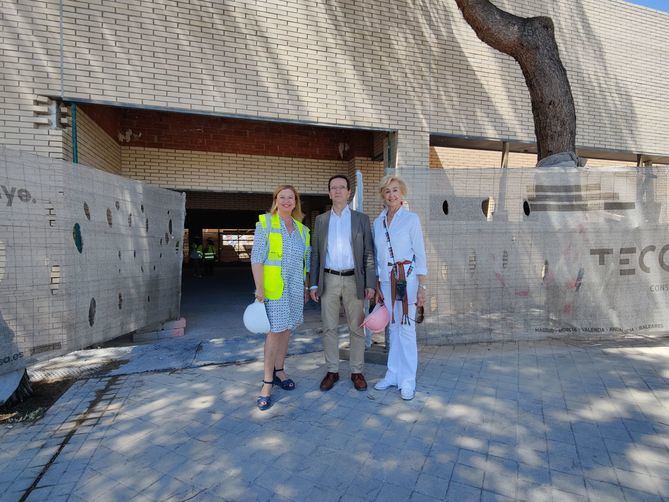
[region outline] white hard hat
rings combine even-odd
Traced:
[[[270,330],[270,325],[264,303],[255,300],[253,303],[246,307],[243,316],[243,322],[245,326],[251,333],[258,334],[267,334]]]

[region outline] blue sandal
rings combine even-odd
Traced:
[[[268,409],[272,406],[272,402],[271,395],[269,396],[265,396],[259,395],[256,402],[258,408],[260,411],[264,411]],[[263,381],[263,384],[273,385],[273,382]]]
[[[284,371],[283,367],[281,369],[274,369],[274,375],[273,384],[278,385],[285,390],[294,390],[296,386],[294,381],[289,378],[282,380],[275,374],[279,371]]]

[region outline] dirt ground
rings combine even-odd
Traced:
[[[33,390],[32,395],[23,401],[15,404],[0,406],[0,424],[34,421],[42,417],[52,404],[56,402],[60,397],[76,380],[74,378],[51,381],[42,381],[30,383]]]
[[[0,424],[34,421],[40,419],[48,410],[70,387],[77,380],[103,375],[127,362],[123,360],[112,360],[100,364],[76,376],[55,377],[29,382],[33,392],[29,397],[20,402],[0,406]]]

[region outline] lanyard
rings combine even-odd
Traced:
[[[390,239],[388,228],[386,222],[386,216],[383,219],[383,224],[389,252],[393,263],[393,271],[396,278],[399,278],[399,273],[397,269],[396,263],[397,263],[394,255]],[[409,268],[406,273],[406,278],[410,275],[414,267],[415,255],[414,255]]]

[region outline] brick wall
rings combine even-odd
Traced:
[[[380,207],[374,190],[383,172],[383,162],[357,157],[347,160],[331,160],[339,157],[338,141],[346,141],[349,147],[344,153],[344,157],[350,156],[350,151],[372,153],[373,136],[372,132],[236,121],[214,117],[195,117],[179,114],[130,113],[131,118],[127,119],[126,112],[107,107],[91,106],[79,106],[76,113],[79,163],[170,188],[184,190],[201,189],[189,198],[188,208],[233,209],[264,208],[269,207],[265,200],[279,182],[294,183],[302,193],[326,195],[327,178],[338,173],[348,174],[355,187],[355,170],[361,169],[365,184],[365,208],[377,213]],[[212,141],[200,145],[201,151],[166,148],[174,138],[176,144],[207,133]],[[240,152],[271,149],[276,146],[284,156],[243,155],[238,153],[207,151],[218,149]],[[72,158],[72,129],[65,129],[64,149],[67,160]],[[220,129],[234,130],[236,141],[215,141]],[[312,151],[307,149],[310,137],[333,150],[328,153],[317,147]],[[143,142],[161,144],[161,148],[139,148],[132,145]],[[231,197],[216,192],[252,191],[258,194],[242,193]],[[305,153],[305,158],[285,157],[291,151]],[[163,124],[167,134],[160,128],[150,129],[151,122]],[[318,159],[318,155],[328,155],[329,160]],[[287,129],[287,135],[281,135],[282,129]],[[258,198],[264,199],[258,206]]]
[[[383,159],[386,153],[387,145],[387,133],[375,132],[373,136],[373,145],[372,158],[376,160]]]
[[[311,0],[270,3],[264,0],[221,2],[211,1],[168,3],[153,0],[63,1],[63,83],[60,78],[60,0],[32,1],[4,0],[1,12],[3,86],[0,95],[6,112],[0,121],[0,143],[57,155],[62,149],[60,134],[32,128],[30,108],[33,95],[51,95],[131,105],[250,117],[397,130],[399,166],[427,166],[429,161],[428,132],[532,141],[534,135],[528,93],[516,62],[481,43],[450,0],[421,4],[405,1],[330,2]],[[554,18],[560,51],[569,74],[577,109],[579,146],[669,154],[669,102],[666,95],[665,56],[669,49],[668,15],[618,0],[500,0],[499,6],[519,15],[549,14]]]
[[[357,157],[371,157],[373,148],[373,133],[369,131],[255,121],[147,110],[124,110],[120,121],[121,143],[126,146],[150,148],[163,148],[231,153],[246,155],[265,155],[281,157],[295,157],[328,160],[347,160]]]
[[[254,197],[252,193],[271,193],[279,183],[294,184],[302,194],[327,195],[327,180],[334,174],[348,174],[353,181],[355,169],[360,169],[363,174],[365,186],[365,211],[369,202],[371,210],[376,210],[374,190],[383,172],[383,163],[357,158],[350,161],[331,161],[297,158],[254,156],[179,150],[124,147],[122,151],[123,175],[167,188],[182,190],[230,192],[250,192],[249,197]],[[212,200],[217,199],[220,195],[211,194]]]
[[[329,177],[335,173],[347,172],[349,162],[343,161],[302,159],[282,157],[242,155],[182,150],[124,147],[122,151],[123,175],[169,188],[184,190],[197,190],[259,192],[272,192],[279,183],[288,183],[293,184],[304,193],[323,194]]]
[[[353,190],[357,190],[357,186],[355,174],[356,170],[361,170],[363,177],[363,208],[365,213],[369,215],[372,220],[376,217],[382,208],[382,204],[377,191],[379,182],[383,176],[383,162],[357,158],[352,160],[350,164],[349,177],[351,181]]]
[[[497,168],[501,167],[502,151],[497,151],[467,149],[444,147],[430,147],[430,168],[477,168],[486,167]],[[509,152],[508,168],[533,167],[536,165],[536,154],[530,154]]]
[[[79,111],[84,111],[86,115],[96,123],[107,135],[116,140],[120,141],[119,133],[121,132],[122,122],[125,114],[122,108],[91,104],[78,105]]]
[[[61,130],[51,129],[46,125],[34,126],[35,117],[33,111],[35,98],[39,95],[61,95],[60,77],[59,4],[55,1],[44,2],[35,0],[7,1],[1,0],[0,5],[0,96],[0,105],[2,109],[0,116],[0,145],[4,145],[16,150],[28,151],[54,158],[62,158],[63,150]]]
[[[611,167],[632,166],[636,166],[636,162],[632,162],[614,161],[602,159],[587,159],[587,167]]]
[[[77,107],[76,117],[78,162],[84,165],[92,166],[104,171],[116,174],[121,174],[121,147],[113,136],[108,132],[109,128],[105,129],[89,116],[85,107]],[[69,128],[63,133],[64,155],[65,160],[72,161],[73,157],[72,140],[73,128]],[[109,117],[98,113],[96,119],[101,120],[104,125]]]
[[[501,152],[465,149],[440,147],[430,147],[430,168],[464,168],[487,167],[500,167],[501,159]]]

